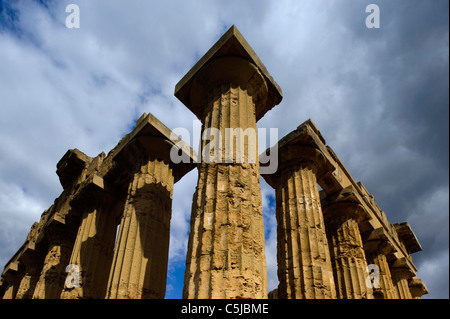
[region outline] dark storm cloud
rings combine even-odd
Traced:
[[[371,53],[367,62],[371,66],[372,72],[378,77],[381,88],[383,109],[381,119],[373,128],[373,134],[367,135],[371,147],[366,149],[368,153],[367,170],[362,174],[363,182],[375,197],[381,208],[385,210],[391,222],[409,221],[425,250],[413,256],[420,272],[422,264],[426,269],[426,263],[435,265],[434,275],[428,274],[424,280],[430,283],[430,296],[448,296],[448,232],[449,130],[448,21],[449,1],[377,1],[381,14],[381,25],[380,32],[350,26],[356,41],[367,41]],[[356,6],[350,6],[341,17],[346,21],[356,22],[348,16],[355,15]],[[433,285],[444,280],[447,284]]]

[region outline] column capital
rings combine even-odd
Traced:
[[[70,149],[65,154],[57,164],[57,170],[56,172],[59,177],[61,184],[65,190],[78,178],[83,170],[93,159],[77,149]]]
[[[203,105],[197,103],[197,97],[195,97],[199,86],[193,83],[201,78],[199,74],[209,68],[210,70],[203,74],[213,74],[218,77],[216,80],[222,77],[228,77],[229,72],[235,76],[237,75],[236,71],[248,69],[239,78],[242,80],[247,77],[252,78],[252,72],[256,75],[261,76],[267,88],[267,95],[264,100],[260,100],[261,103],[256,104],[256,108],[255,112],[257,121],[269,110],[282,101],[282,92],[278,85],[273,79],[262,62],[241,34],[237,28],[233,25],[187,73],[178,83],[175,88],[175,96],[197,116],[201,120],[203,120],[204,114]],[[245,60],[248,62],[246,67],[242,69],[239,67],[244,65],[241,60]],[[223,57],[235,57],[235,59],[231,59],[219,61]],[[236,78],[230,83],[240,79]],[[218,68],[215,72],[211,69]],[[232,61],[233,66],[229,65]],[[216,58],[217,62],[213,62]]]
[[[233,87],[238,86],[247,91],[248,96],[250,96],[255,106],[255,110],[261,109],[263,105],[266,105],[268,96],[268,86],[263,76],[255,65],[247,60],[239,57],[231,56],[224,56],[211,61],[201,68],[193,79],[191,89],[190,98],[192,110],[204,124],[205,118],[210,109],[210,102],[213,98],[222,94],[222,91],[217,89],[224,85]]]
[[[278,183],[279,173],[289,167],[298,167],[303,165],[307,165],[315,171],[318,180],[331,172],[335,171],[334,163],[325,146],[325,141],[311,120],[308,120],[297,127],[297,129],[284,136],[279,142],[272,147],[268,149],[260,155],[260,162],[265,163],[267,154],[274,152],[278,154],[278,171],[274,174],[261,174],[268,184],[275,188]]]
[[[115,185],[125,181],[127,185],[135,166],[156,159],[168,163],[173,170],[175,183],[196,166],[197,158],[196,152],[186,143],[155,117],[151,114],[144,113],[137,122],[134,130],[125,136],[111,152],[112,159],[115,164],[111,170],[105,175],[105,179],[114,181]],[[183,153],[189,160],[178,163],[174,163],[171,159],[171,152],[172,148]]]
[[[326,220],[335,216],[344,216],[349,217],[355,220],[360,223],[371,219],[370,215],[359,201],[359,197],[357,191],[353,185],[351,185],[331,195],[327,195],[321,199],[322,205],[324,212],[324,216]]]
[[[66,222],[66,221],[59,218],[55,215],[50,217],[51,220],[47,223],[43,229],[43,233],[46,239],[50,245],[55,244],[60,245],[58,244],[67,245],[67,241],[71,241],[75,238],[78,228],[78,224],[70,222]]]

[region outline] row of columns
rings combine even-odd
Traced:
[[[166,286],[173,187],[176,181],[195,166],[177,166],[168,159],[173,143],[167,138],[168,132],[161,132],[162,136],[149,135],[148,131],[160,132],[165,130],[160,122],[149,116],[146,126],[136,128],[140,131],[123,145],[111,153],[112,161],[108,163],[108,172],[101,178],[99,170],[94,170],[78,181],[75,188],[79,189],[73,197],[62,196],[69,204],[61,205],[70,209],[63,214],[65,219],[58,219],[53,207],[49,213],[51,221],[46,221],[43,233],[47,244],[43,245],[41,240],[39,251],[35,248],[25,250],[18,261],[11,264],[6,279],[9,285],[2,298],[67,299],[83,298],[88,299],[129,299],[164,298]],[[124,180],[123,185],[114,185],[114,180]],[[90,171],[88,162],[84,171]],[[26,269],[18,269],[24,265]]]
[[[84,209],[77,234],[58,223],[48,229],[49,247],[44,261],[32,248],[20,258],[27,267],[23,277],[12,278],[16,283],[16,292],[8,291],[3,298],[164,298],[170,228],[171,202],[174,180],[169,163],[155,159],[136,163],[125,204],[115,203],[111,195],[99,186],[97,179],[73,205],[83,204]],[[356,202],[340,201],[321,203],[317,180],[321,165],[309,157],[281,168],[278,174],[266,179],[275,186],[278,251],[278,298],[332,299],[336,298],[345,299],[375,298],[396,299],[420,298],[422,290],[411,288],[414,274],[408,270],[405,262],[389,263],[387,257],[394,249],[380,229],[375,231],[363,241],[358,227],[365,217],[363,208]],[[197,209],[213,210],[209,205],[220,206],[221,189],[226,197],[232,174],[216,167],[217,172],[211,178],[219,184],[205,186],[201,191],[191,224],[191,241],[196,235],[199,241],[188,253],[188,261],[196,257],[200,265],[195,279],[191,278],[185,284],[184,298],[228,298],[233,291],[223,289],[226,280],[247,280],[248,268],[233,270],[238,266],[257,264],[261,253],[248,240],[258,239],[239,208],[243,201],[235,209],[225,200],[223,210],[224,216],[200,214]],[[79,286],[65,287],[66,267],[71,264],[78,266],[81,271]],[[378,288],[373,290],[367,283],[369,263],[379,267]],[[236,287],[237,293],[244,297],[263,297],[266,286],[263,282],[259,289],[261,296],[244,295],[243,283]],[[240,248],[231,251],[227,246],[232,244],[234,238],[240,238]],[[116,217],[123,210],[116,244]],[[257,269],[258,278],[265,278],[265,269]],[[193,266],[189,263],[185,273],[190,273]],[[238,235],[232,226],[242,230]],[[250,252],[254,254],[253,258],[244,256]],[[44,265],[39,274],[39,263]],[[209,200],[204,196],[215,196]]]
[[[388,260],[387,256],[393,256],[394,249],[382,228],[361,234],[361,225],[369,219],[369,215],[358,201],[351,199],[347,192],[356,192],[353,187],[321,199],[317,182],[327,173],[327,164],[319,149],[313,148],[309,145],[299,144],[300,135],[280,140],[279,153],[279,169],[275,175],[262,175],[275,190],[276,198],[278,277],[280,281],[277,292],[278,298],[322,299],[400,299],[420,298],[426,291],[406,262]],[[377,265],[374,269],[367,265]],[[376,277],[376,285],[373,281],[372,277]]]
[[[174,179],[171,166],[161,159],[133,158],[135,164],[124,203],[118,202],[105,188],[103,179],[96,175],[72,203],[73,208],[84,208],[77,234],[63,223],[54,223],[47,231],[49,246],[44,261],[34,249],[29,249],[20,257],[26,267],[24,277],[13,278],[16,283],[16,292],[8,291],[3,297],[32,298],[163,298],[165,293],[170,226],[171,207]],[[384,234],[384,229],[376,229],[363,239],[358,226],[368,218],[360,203],[329,196],[321,202],[318,183],[323,166],[319,151],[308,146],[298,146],[298,151],[280,152],[280,168],[276,174],[263,176],[275,188],[276,199],[278,275],[280,282],[278,289],[278,298],[322,299],[358,299],[365,298],[404,299],[420,297],[422,289],[414,289],[414,273],[409,270],[405,261],[389,262],[387,256],[395,250]],[[245,185],[241,177],[250,178],[253,185],[257,185],[257,174],[238,166],[210,167],[213,171],[199,174],[212,183],[200,180],[194,200],[188,252],[184,298],[228,298],[232,297],[261,298],[267,297],[267,289],[264,250],[258,243],[262,241],[263,231],[259,191],[255,190],[231,199],[228,195],[233,184]],[[67,265],[77,265],[81,273],[76,286],[67,285]],[[368,264],[378,265],[377,288],[373,289],[368,283]],[[117,217],[122,218],[116,242]],[[134,146],[131,153],[138,154],[139,147]],[[39,263],[44,265],[38,277]],[[242,210],[254,207],[256,212]],[[208,169],[204,163],[201,169]]]

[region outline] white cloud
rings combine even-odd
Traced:
[[[44,203],[39,199],[34,198],[27,193],[27,191],[17,185],[5,183],[0,180],[0,221],[0,243],[0,265],[4,266],[7,262],[25,241],[27,235],[36,219],[46,208]]]

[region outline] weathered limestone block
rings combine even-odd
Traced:
[[[29,235],[29,239],[19,258],[19,262],[24,265],[25,270],[25,274],[20,283],[15,299],[31,299],[33,295],[34,290],[39,279],[39,276],[43,266],[43,258],[41,252],[37,251],[34,239],[34,235],[35,227],[33,227]],[[33,226],[37,226],[36,222]]]
[[[373,295],[371,287],[366,284],[366,279],[368,275],[367,268],[367,263],[359,228],[357,223],[365,218],[365,212],[361,205],[355,202],[337,201],[332,200],[332,202],[323,207],[324,211],[325,220],[330,246],[331,255],[336,283],[336,290],[338,299],[372,299]]]
[[[421,299],[422,295],[427,294],[428,294],[428,289],[421,279],[415,277],[411,279],[410,279],[408,283],[409,285],[409,289],[411,293],[413,299]]]
[[[18,261],[14,261],[9,263],[6,267],[3,272],[3,278],[5,282],[1,284],[6,286],[2,289],[4,289],[4,293],[2,297],[4,299],[15,299],[18,292],[22,280],[24,276],[24,273],[20,266]]]
[[[379,299],[398,299],[399,297],[397,292],[392,281],[392,275],[390,271],[389,266],[386,256],[386,254],[382,251],[372,253],[372,258],[368,260],[379,267],[379,288],[374,288],[374,298]]]
[[[257,171],[248,165],[219,165],[212,164],[201,166],[199,183],[194,198],[189,246],[187,267],[186,274],[189,281],[185,283],[184,298],[264,298],[267,293],[267,286],[264,249],[264,232],[260,194],[255,186],[259,186]],[[242,183],[242,176],[247,176],[247,183]],[[191,287],[191,292],[185,287]]]
[[[175,94],[202,122],[202,161],[198,166],[199,174],[198,182],[193,201],[183,294],[183,298],[267,298],[267,278],[261,197],[259,181],[259,165],[257,147],[257,130],[256,121],[268,110],[281,101],[281,92],[253,51],[233,25],[177,85]]]

